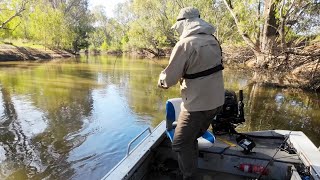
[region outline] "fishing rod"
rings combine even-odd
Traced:
[[[151,58],[152,61],[157,65],[163,69],[167,68],[166,67],[156,61],[155,59]]]
[[[273,161],[278,152],[282,149],[281,147],[285,145],[290,137],[290,136],[292,132],[291,130],[284,140],[279,146],[277,150],[270,160],[269,160],[267,164],[263,169],[263,171],[266,171],[268,167]],[[260,180],[262,177],[263,173],[260,173],[257,179],[258,180]]]
[[[289,132],[286,136],[285,134],[285,137],[282,143],[278,146],[277,150],[271,158],[263,169],[266,170],[267,170],[268,166],[273,163],[274,159],[275,161],[275,156],[277,155],[279,151],[285,149],[283,148],[287,142],[290,138],[290,136],[298,124],[294,125],[296,126],[291,127]],[[260,173],[257,179],[257,180],[261,180],[263,174],[261,173]],[[298,155],[297,153],[296,155]]]

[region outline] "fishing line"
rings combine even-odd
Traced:
[[[157,65],[163,69],[167,68],[166,67],[157,62],[155,59],[151,58],[152,61]]]

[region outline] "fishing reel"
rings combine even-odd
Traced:
[[[235,92],[234,91],[226,90],[225,93],[225,102],[222,109],[213,120],[211,124],[212,126],[212,130],[214,134],[227,133],[238,134],[235,130],[236,127],[244,122],[245,122],[244,113],[243,95],[243,91],[241,89],[239,92],[239,101],[237,100],[237,96]]]

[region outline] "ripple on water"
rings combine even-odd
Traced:
[[[123,139],[127,137],[123,133],[119,132],[95,132],[95,134],[87,134],[89,135],[83,143],[78,147],[74,149],[70,152],[70,156],[68,158],[68,162],[70,163],[73,170],[76,171],[71,179],[99,179],[108,171],[119,161],[121,160],[125,153],[126,143],[123,143]],[[122,146],[119,147],[119,144],[122,144]],[[114,143],[118,141],[120,143]]]

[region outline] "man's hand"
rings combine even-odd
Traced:
[[[158,87],[164,89],[168,89],[168,87],[163,87],[165,86],[158,85]]]
[[[168,88],[165,84],[164,80],[160,80],[160,78],[158,82],[158,87],[164,89],[168,89]]]

